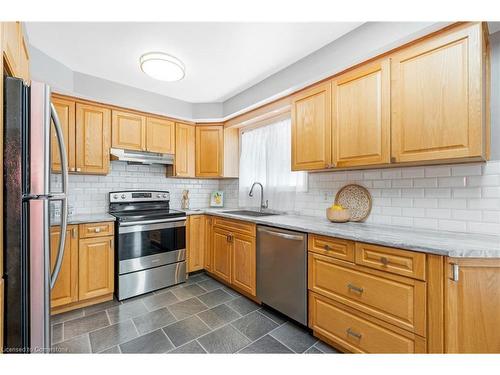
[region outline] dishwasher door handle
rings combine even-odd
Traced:
[[[298,235],[292,235],[284,233],[277,232],[263,229],[261,229],[259,227],[259,231],[265,233],[278,237],[284,238],[284,239],[300,241],[304,240],[304,236]]]

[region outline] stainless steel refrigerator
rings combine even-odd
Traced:
[[[7,77],[4,82],[4,184],[3,188],[4,206],[4,270],[5,290],[4,353],[50,352],[50,291],[55,283],[63,260],[66,228],[67,224],[67,189],[68,173],[66,152],[62,130],[54,107],[50,101],[50,88],[43,83],[33,82],[30,87],[24,85],[23,80]],[[55,263],[51,270],[50,231],[50,210],[53,205],[52,201],[59,201],[61,206],[60,237]],[[57,142],[61,162],[62,190],[57,193],[50,190],[51,146],[51,127]]]

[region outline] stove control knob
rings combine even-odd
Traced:
[[[118,194],[114,194],[113,197],[114,199],[118,199]]]
[[[167,198],[167,194],[163,194],[162,196],[163,198]]]
[[[125,193],[124,195],[123,193],[121,196],[122,199],[125,199],[126,197]]]
[[[161,198],[161,194],[157,194],[157,198]]]

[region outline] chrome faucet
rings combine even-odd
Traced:
[[[255,185],[259,185],[261,189],[261,196],[260,211],[262,211],[264,209],[268,208],[268,201],[267,199],[264,205],[264,190],[263,185],[259,182],[254,182],[251,187],[249,194],[250,197],[253,197],[253,190],[255,186]]]

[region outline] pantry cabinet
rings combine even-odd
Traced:
[[[450,353],[500,353],[500,334],[498,330],[500,323],[500,259],[474,259],[462,258],[458,259],[448,258],[446,263],[445,278],[445,305],[444,309],[445,335],[445,352]]]
[[[65,252],[59,276],[51,293],[51,312],[56,314],[113,299],[114,287],[114,222],[102,222],[75,225],[69,225],[66,234]],[[52,270],[55,265],[60,235],[60,228],[55,226],[50,229],[51,261]]]
[[[173,154],[175,153],[175,123],[169,120],[153,117],[148,117],[146,121],[146,149],[151,152]]]
[[[109,173],[110,153],[111,121],[111,111],[107,108],[95,105],[76,103],[76,171],[86,174],[105,174]]]
[[[186,246],[187,252],[187,272],[191,272],[200,270],[204,268],[205,244],[205,215],[192,215],[188,217],[186,230],[187,236],[187,242]]]
[[[292,102],[292,106],[291,147],[292,151],[291,162],[291,167],[292,171],[322,169],[331,167],[332,160],[331,143],[331,82],[325,82],[305,91],[300,92],[293,97]]]
[[[332,153],[333,165],[337,167],[348,167],[384,164],[390,162],[390,64],[388,59],[383,59],[350,71],[337,77],[332,80]]]
[[[457,28],[402,49],[391,56],[391,72],[392,76],[391,93],[392,121],[392,154],[396,162],[416,162],[466,158],[485,159],[489,132],[486,120],[488,108],[485,95],[488,75],[484,73],[490,66],[485,66],[488,52],[484,43],[481,22]]]
[[[146,117],[137,113],[125,111],[113,110],[112,113],[112,147],[122,149],[140,151],[146,151]]]

